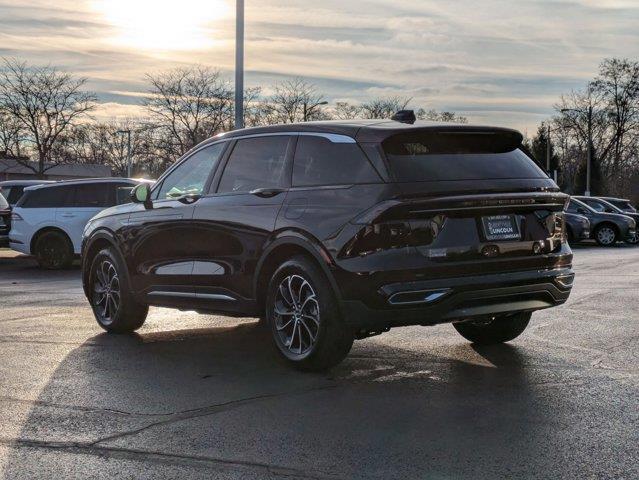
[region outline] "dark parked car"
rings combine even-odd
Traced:
[[[8,245],[8,236],[10,229],[11,210],[9,204],[0,192],[0,247],[4,247]]]
[[[390,121],[310,122],[240,130],[210,139],[196,147],[164,174],[153,188],[141,184],[132,194],[136,203],[112,208],[97,215],[86,227],[82,246],[84,290],[99,324],[109,332],[132,332],[144,323],[149,305],[265,318],[281,355],[302,368],[316,370],[331,367],[346,356],[354,341],[400,326],[452,323],[462,336],[478,344],[511,341],[525,330],[533,311],[565,303],[573,285],[572,253],[564,238],[563,209],[568,198],[521,149],[522,135],[511,129]]]
[[[633,206],[630,200],[612,197],[596,197],[602,199],[612,204],[616,207],[620,209],[625,213],[637,213],[637,209]]]
[[[565,212],[564,217],[566,225],[566,231],[569,243],[577,243],[583,240],[586,240],[590,238],[590,222],[586,216]]]
[[[16,205],[22,196],[25,188],[48,183],[53,183],[52,181],[38,180],[8,180],[0,182],[0,194],[2,194],[12,208]]]
[[[625,212],[620,208],[617,207],[610,202],[599,197],[574,197],[576,198],[599,212],[615,213],[632,218],[635,222],[639,222],[639,213],[635,212]],[[634,237],[626,239],[626,242],[636,246],[639,242],[639,232],[635,231]]]
[[[612,246],[619,241],[632,241],[636,235],[636,224],[635,220],[624,214],[610,213],[596,210],[590,206],[576,198],[572,197],[566,212],[570,213],[577,214],[587,217],[591,225],[591,236],[600,246]]]

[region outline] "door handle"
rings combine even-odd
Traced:
[[[286,191],[285,189],[281,188],[259,188],[251,191],[250,190],[250,194],[263,198],[270,198],[275,196]]]
[[[194,203],[200,199],[202,195],[194,194],[189,194],[178,198],[178,202],[189,205]]]

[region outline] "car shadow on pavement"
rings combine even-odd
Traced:
[[[535,351],[516,345],[481,347],[468,344],[436,345],[434,349],[398,348],[370,340],[357,343],[350,357],[329,373],[302,373],[290,367],[276,354],[266,328],[250,322],[234,327],[157,332],[126,336],[98,334],[71,352],[60,364],[23,421],[18,440],[11,447],[4,474],[5,480],[24,477],[25,449],[36,448],[83,458],[75,464],[57,466],[43,462],[29,465],[29,477],[57,478],[60,467],[73,477],[84,477],[92,461],[132,459],[145,465],[136,478],[162,478],[166,465],[177,464],[196,469],[226,469],[229,478],[243,478],[247,468],[260,478],[277,470],[295,478],[520,478],[545,475],[551,457],[562,458],[554,440],[570,413],[562,397],[546,391],[547,382],[555,377],[544,368],[537,368]]]

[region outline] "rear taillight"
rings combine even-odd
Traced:
[[[14,222],[18,221],[22,221],[23,219],[18,213],[12,212],[11,217],[11,221]]]
[[[385,250],[417,246],[426,246],[431,244],[441,231],[445,222],[445,216],[437,215],[431,218],[376,223],[363,227],[358,233],[345,247],[342,252],[342,256],[350,257],[355,256],[362,256]]]

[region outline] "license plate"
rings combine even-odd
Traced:
[[[496,216],[492,216],[482,217],[482,221],[485,238],[489,241],[519,240],[521,236],[520,233],[517,218],[513,215],[498,215]]]

